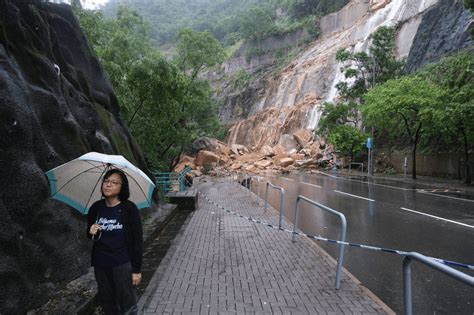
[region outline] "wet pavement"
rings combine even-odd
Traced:
[[[203,194],[199,198],[198,209],[191,214],[142,295],[138,305],[144,314],[182,313],[191,314],[231,314],[254,313],[291,314],[383,314],[392,313],[390,309],[348,273],[344,271],[340,290],[334,289],[336,262],[320,248],[318,244],[306,238],[301,238],[296,242],[291,242],[291,234],[232,215],[207,201],[205,197],[216,202],[226,209],[273,224],[278,223],[278,212],[272,208],[263,211],[263,201],[239,186],[232,183],[221,180],[200,183],[197,187]],[[283,227],[290,228],[289,222],[284,222]]]
[[[406,251],[415,251],[434,257],[474,265],[474,195],[472,187],[465,187],[448,182],[436,182],[434,186],[422,180],[419,182],[384,179],[369,179],[365,176],[342,177],[328,172],[327,174],[296,174],[283,177],[273,177],[269,178],[272,183],[285,188],[285,217],[293,219],[296,195],[302,195],[344,213],[348,223],[347,241],[355,243]],[[413,275],[413,305],[415,314],[474,314],[474,289],[420,264],[414,264]],[[403,312],[402,272],[402,256],[386,253],[370,251],[358,248],[346,248],[344,266],[366,286],[397,312]],[[300,213],[300,228],[306,233],[335,239],[339,238],[340,228],[337,220],[304,204]],[[275,190],[269,194],[270,203],[278,209],[280,197]],[[331,244],[320,245],[335,258],[337,254],[337,247]],[[458,270],[473,276],[473,272],[462,268]],[[264,196],[264,182],[260,186],[260,194]]]

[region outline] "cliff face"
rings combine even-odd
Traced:
[[[321,113],[320,105],[325,101],[332,101],[337,98],[336,84],[344,78],[339,70],[341,66],[335,59],[336,51],[342,48],[354,51],[364,51],[368,49],[371,34],[380,26],[397,26],[398,32],[396,42],[398,58],[407,57],[409,70],[417,69],[427,62],[445,54],[472,45],[469,34],[473,19],[470,13],[463,8],[462,1],[451,0],[353,0],[340,11],[321,18],[320,26],[322,35],[278,74],[264,77],[259,81],[251,84],[247,91],[243,91],[238,98],[227,98],[222,117],[226,121],[232,121],[236,123],[230,132],[228,139],[230,145],[235,139],[240,144],[250,147],[265,138],[270,146],[278,143],[280,137],[289,129],[297,129],[300,125],[312,130],[317,127]],[[286,129],[275,130],[256,125],[255,115],[265,115],[267,121],[277,122]],[[263,131],[267,130],[268,135],[259,135],[257,139],[253,136],[257,133],[247,131],[250,127]],[[302,111],[298,114],[286,115],[294,111],[287,108]],[[266,111],[270,111],[275,115],[271,118]],[[300,122],[293,117],[301,117]]]
[[[93,55],[69,6],[48,3],[38,0],[24,0],[18,1],[0,0],[0,179],[0,217],[0,309],[2,313],[23,313],[46,302],[48,297],[60,286],[86,272],[90,263],[89,251],[90,243],[85,236],[85,219],[71,208],[49,198],[49,187],[43,172],[90,151],[123,154],[146,172],[144,158],[119,117],[117,100],[99,62]]]
[[[447,54],[452,53],[467,47],[472,46],[473,41],[470,35],[474,25],[471,12],[464,8],[462,1],[444,0],[440,0],[438,4],[427,11],[424,15],[413,40],[413,44],[407,59],[407,71],[415,71],[427,63],[437,60]]]

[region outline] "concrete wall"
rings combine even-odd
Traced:
[[[440,153],[441,154],[420,155],[422,154],[417,155],[416,160],[417,174],[424,176],[455,178],[465,178],[464,154]],[[408,160],[408,174],[410,174],[412,170],[412,161],[411,154],[397,153],[391,153],[389,155],[391,163],[398,173],[403,173],[403,169],[404,157],[407,156]],[[474,176],[474,153],[471,153],[469,157],[471,164],[471,176]]]

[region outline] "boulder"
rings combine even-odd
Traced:
[[[250,172],[254,173],[256,171],[256,167],[253,165],[248,165],[244,167],[244,169],[246,172]]]
[[[200,137],[194,141],[186,151],[187,156],[188,155],[195,156],[199,151],[204,150],[214,152],[218,146],[218,140],[212,138],[206,137]]]
[[[260,152],[263,156],[270,157],[275,155],[275,153],[273,149],[273,148],[268,145],[264,145],[261,149]]]
[[[285,154],[286,155],[276,155],[272,158],[273,162],[276,166],[280,166],[280,162],[283,158],[284,159],[289,157]]]
[[[312,140],[313,134],[309,129],[300,129],[294,133],[293,136],[296,142],[303,148],[305,148],[310,141]]]
[[[241,155],[247,153],[249,153],[249,151],[245,146],[238,144],[232,144],[230,150],[230,152],[236,155]]]
[[[176,172],[180,172],[187,166],[188,166],[192,169],[196,169],[195,158],[185,155],[181,157],[179,163],[175,166],[174,171]]]
[[[265,168],[273,164],[273,161],[271,160],[260,160],[262,161],[258,161],[253,164],[255,167],[264,168]]]
[[[279,165],[284,168],[285,168],[293,164],[294,162],[295,161],[291,158],[284,158],[279,161]]]
[[[238,162],[236,162],[234,163],[230,166],[231,171],[232,170],[237,170],[241,168],[242,167],[242,163]]]
[[[219,156],[212,152],[205,150],[201,150],[200,152],[199,150],[197,157],[195,161],[195,164],[200,166],[209,165],[216,165],[219,161],[220,160]]]
[[[231,152],[228,146],[224,143],[220,141],[218,141],[217,146],[217,153],[219,153],[221,155],[228,157],[230,156],[230,152]]]
[[[290,156],[293,160],[297,161],[295,160],[304,160],[305,156],[304,154],[296,153],[292,154]]]
[[[274,155],[277,156],[284,156],[282,155],[286,156],[287,154],[287,152],[282,145],[279,144],[277,145],[273,148]]]
[[[294,149],[294,150],[298,150],[299,148],[299,144],[294,140],[293,136],[288,134],[285,134],[280,137],[279,144],[283,147],[286,152],[288,152]]]

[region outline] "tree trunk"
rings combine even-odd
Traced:
[[[461,132],[463,137],[464,146],[465,158],[465,170],[466,174],[464,182],[466,184],[470,184],[471,182],[470,166],[469,161],[469,148],[466,134],[464,128],[461,128]]]
[[[412,156],[412,179],[416,180],[416,157],[417,143],[415,142],[413,143]]]
[[[412,160],[413,158],[412,165],[412,179],[416,180],[417,177],[416,172],[416,159],[417,145],[419,141],[421,126],[423,125],[420,123],[417,128],[415,135],[414,136],[413,143]]]

